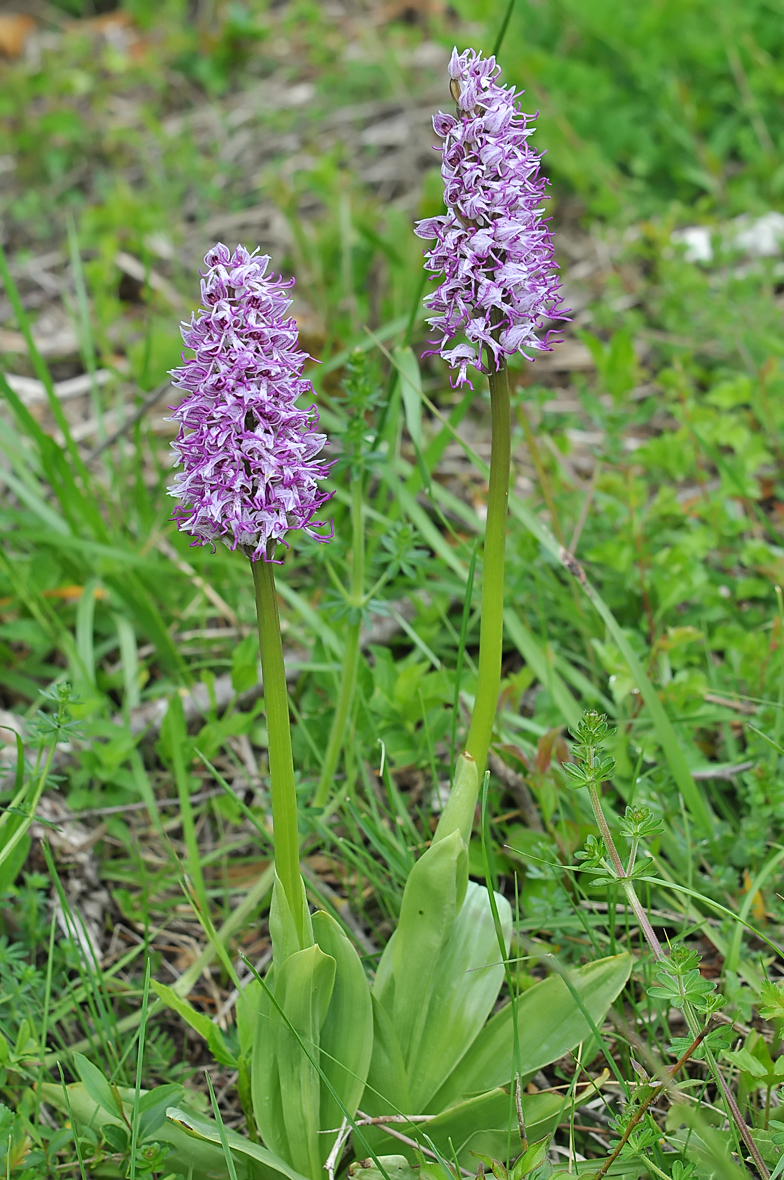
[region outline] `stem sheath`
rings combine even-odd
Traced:
[[[255,589],[260,651],[268,732],[268,743],[276,874],[284,890],[303,948],[308,941],[303,921],[304,908],[304,889],[299,867],[299,845],[296,792],[291,744],[288,697],[282,648],[279,617],[272,562],[261,560],[251,563]]]
[[[497,707],[500,688],[502,653],[505,542],[511,459],[511,425],[508,369],[504,366],[489,376],[491,401],[492,443],[487,513],[484,548],[478,676],[475,703],[465,749],[474,758],[480,782],[485,768]]]

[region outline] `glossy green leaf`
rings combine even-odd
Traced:
[[[259,1009],[262,1003],[262,997],[263,989],[261,983],[253,977],[245,986],[238,997],[235,1010],[240,1048],[240,1053],[250,1060],[252,1052]]]
[[[367,1083],[361,1102],[362,1110],[374,1116],[384,1113],[399,1113],[412,1110],[405,1067],[396,1033],[387,1012],[376,997],[372,994],[373,1026],[373,1039],[372,1054]]]
[[[426,1111],[433,1096],[468,1050],[493,1010],[504,976],[504,970],[486,888],[470,881],[465,900],[455,922],[451,935],[438,956],[426,1019],[417,1052],[411,1056],[408,1066],[408,1082],[413,1110]],[[496,895],[505,944],[508,948],[512,927],[512,912],[508,901],[500,895]]]
[[[274,953],[274,963],[279,967],[291,956],[306,948],[300,944],[298,927],[291,909],[290,899],[275,873],[269,919],[271,939]],[[313,944],[313,938],[310,912],[307,905],[304,888],[298,901],[303,907],[301,928],[305,929],[308,947]]]
[[[186,1023],[198,1033],[207,1043],[213,1056],[221,1064],[236,1068],[236,1059],[226,1045],[221,1031],[206,1014],[198,1012],[187,1000],[180,996],[171,988],[152,979],[150,983],[151,988],[167,1006],[178,1013]]]
[[[262,1178],[278,1175],[286,1176],[290,1180],[304,1180],[302,1175],[266,1147],[246,1139],[236,1132],[224,1127],[223,1132],[235,1161],[236,1167],[238,1155],[245,1161],[255,1161],[251,1166],[241,1173],[238,1166],[238,1174]],[[184,1133],[191,1142],[199,1141],[212,1145],[221,1145],[221,1136],[219,1128],[213,1120],[176,1107],[170,1107],[167,1111],[167,1119],[169,1123]],[[167,1160],[167,1169],[169,1165],[170,1156]]]
[[[175,1123],[167,1121],[155,1131],[157,1142],[171,1144],[172,1150],[165,1163],[168,1171],[190,1176],[192,1180],[228,1180],[228,1172],[222,1150],[212,1144],[219,1141],[217,1127],[213,1123],[216,1139],[210,1141],[198,1140]],[[102,1128],[108,1124],[117,1127],[125,1126],[121,1119],[104,1111],[89,1094],[84,1084],[79,1082],[67,1086],[67,1102],[62,1085],[43,1083],[40,1088],[41,1098],[50,1107],[59,1111],[64,1120],[72,1116],[77,1124],[102,1133]],[[120,1088],[120,1093],[127,1118],[132,1119],[134,1092],[131,1088]],[[251,1180],[249,1169],[245,1159],[237,1159],[237,1180]],[[293,1180],[300,1179],[283,1165],[276,1169]],[[201,1123],[210,1122],[187,1113],[187,1120],[196,1119]]]
[[[418,1169],[414,1169],[406,1158],[401,1155],[387,1155],[380,1157],[380,1162],[384,1168],[384,1173],[388,1180],[416,1180],[420,1174]],[[372,1160],[368,1160],[351,1166],[351,1180],[384,1180],[384,1176]]]
[[[336,960],[315,945],[290,955],[274,973],[274,1004],[265,992],[265,1002],[260,1005],[251,1069],[254,1112],[259,1133],[275,1153],[304,1175],[319,1176],[321,1167],[320,1106],[321,1079],[312,1059],[319,1062],[320,1034],[331,1000],[335,978]]]
[[[526,1175],[540,1167],[546,1157],[549,1140],[546,1136],[540,1141],[530,1144],[520,1157],[516,1160],[510,1175],[511,1180],[522,1180]]]
[[[508,1092],[499,1087],[456,1106],[425,1123],[402,1124],[396,1127],[409,1137],[423,1143],[430,1139],[448,1158],[452,1158],[452,1144],[460,1162],[464,1167],[476,1167],[476,1159],[470,1152],[484,1153],[495,1158],[506,1158],[510,1126],[518,1145],[516,1113]],[[523,1096],[523,1107],[527,1133],[534,1142],[547,1136],[571,1107],[561,1094],[543,1093]],[[376,1150],[387,1152],[401,1150],[400,1143],[384,1133],[381,1128],[371,1128],[374,1133],[371,1140]],[[413,1149],[402,1148],[406,1157],[413,1162],[415,1158]]]
[[[74,1063],[86,1090],[92,1100],[103,1110],[114,1117],[121,1114],[122,1106],[116,1090],[97,1067],[82,1054],[76,1053],[74,1057]]]
[[[312,919],[314,936],[321,950],[336,961],[334,984],[327,1014],[320,1031],[320,1066],[344,1107],[354,1116],[365,1086],[373,1047],[373,1020],[370,987],[357,952],[336,921],[326,912],[317,912]],[[340,1125],[344,1117],[343,1112],[322,1078],[321,1082],[320,1123],[322,1131]],[[332,1146],[333,1136],[321,1134],[322,1163]]]
[[[441,951],[451,937],[460,903],[459,891],[462,878],[467,872],[467,849],[458,830],[432,845],[411,869],[404,892],[399,924],[381,959],[373,991],[391,1017],[407,1069],[417,1058],[427,1019],[431,996],[437,981],[437,966]]]
[[[560,975],[553,975],[523,993],[517,1001],[517,1011],[521,1068],[526,1075],[531,1075],[591,1036],[591,1028]],[[508,1082],[512,1072],[513,1040],[511,1003],[507,1005],[489,1021],[457,1068],[429,1105],[432,1111],[442,1110],[454,1103]],[[571,981],[593,1021],[599,1024],[628,979],[632,961],[627,953],[596,961],[571,973]]]
[[[139,1143],[153,1136],[165,1122],[167,1108],[181,1100],[184,1092],[181,1085],[174,1083],[170,1083],[155,1088],[142,1095],[138,1103],[139,1123]]]

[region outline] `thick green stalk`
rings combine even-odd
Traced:
[[[260,560],[251,563],[255,589],[264,696],[267,720],[269,762],[276,873],[286,895],[302,947],[308,945],[309,940],[304,925],[304,887],[300,873],[296,791],[291,743],[288,697],[282,648],[279,617],[272,562]]]
[[[484,771],[496,713],[500,688],[503,633],[504,568],[506,527],[511,458],[511,427],[508,371],[505,366],[489,376],[491,400],[492,442],[487,513],[484,547],[478,678],[475,702],[465,749],[475,761],[479,782]]]
[[[352,559],[350,604],[356,612],[358,618],[348,624],[337,704],[333,719],[326,753],[318,785],[313,802],[316,807],[324,807],[329,797],[342,750],[350,712],[354,697],[359,659],[362,620],[361,611],[364,601],[365,551],[363,509],[363,480],[358,474],[352,481]]]

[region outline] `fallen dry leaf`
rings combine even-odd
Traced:
[[[0,17],[0,53],[9,58],[19,58],[23,53],[27,39],[36,27],[34,19],[30,15],[14,13],[2,13]]]

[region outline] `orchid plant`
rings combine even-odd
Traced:
[[[315,410],[298,406],[310,392],[286,283],[268,273],[269,258],[217,244],[206,257],[201,309],[182,335],[194,354],[174,375],[186,396],[173,414],[181,429],[174,450],[181,466],[171,490],[180,503],[174,516],[196,545],[221,542],[249,559],[255,590],[267,726],[276,866],[269,924],[273,951],[269,972],[243,988],[238,1005],[240,1053],[237,1057],[181,1003],[178,1009],[238,1071],[248,1137],[191,1111],[175,1095],[120,1095],[84,1058],[78,1063],[83,1080],[65,1091],[72,1117],[98,1128],[136,1128],[134,1141],[169,1145],[163,1168],[194,1179],[285,1176],[292,1180],[317,1180],[355,1159],[388,1179],[434,1159],[452,1173],[476,1164],[476,1152],[507,1162],[516,1180],[537,1168],[545,1156],[542,1141],[580,1094],[522,1093],[534,1073],[590,1037],[629,976],[630,956],[618,954],[565,976],[557,973],[518,995],[509,967],[514,919],[506,897],[469,879],[468,849],[494,726],[501,674],[505,538],[511,447],[508,357],[551,347],[543,322],[563,318],[551,237],[541,209],[547,183],[528,141],[533,130],[513,88],[502,86],[495,58],[454,50],[448,84],[457,110],[433,118],[441,147],[446,213],[419,223],[415,233],[436,243],[426,252],[426,268],[441,281],[427,299],[435,349],[465,384],[469,368],[489,377],[492,416],[492,455],[483,561],[481,633],[477,689],[465,746],[457,758],[451,790],[430,845],[412,868],[405,887],[399,921],[371,982],[350,939],[329,913],[310,913],[300,870],[296,791],[274,571],[281,550],[299,531],[326,542],[331,535],[318,517],[329,495],[319,485],[329,472]],[[333,771],[348,713],[340,707],[330,748]],[[505,978],[511,993],[493,1015]],[[322,805],[332,783],[317,788]]]

